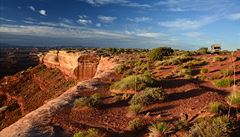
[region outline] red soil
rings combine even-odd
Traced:
[[[0,97],[2,100],[0,103],[1,107],[4,106],[8,106],[7,110],[0,113],[0,120],[1,122],[0,129],[2,129],[17,121],[21,117],[43,105],[45,101],[55,98],[60,95],[66,90],[72,86],[77,83],[72,80],[65,80],[64,76],[56,69],[48,69],[45,67],[40,65],[35,67],[24,72],[15,74],[14,76],[10,76],[6,77],[0,81],[1,85],[0,86]]]

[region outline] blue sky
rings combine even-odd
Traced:
[[[0,42],[3,43],[49,46],[54,45],[77,45],[97,47],[117,47],[152,48],[162,46],[170,46],[174,48],[193,50],[202,47],[207,47],[214,43],[221,43],[224,49],[233,50],[240,47],[240,0],[0,0]]]

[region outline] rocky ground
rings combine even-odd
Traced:
[[[216,87],[213,82],[212,77],[224,69],[233,69],[232,61],[236,59],[229,54],[225,55],[197,55],[193,58],[204,58],[207,64],[200,66],[196,66],[192,67],[193,73],[193,79],[186,79],[182,77],[177,77],[165,78],[166,75],[172,75],[178,66],[174,65],[162,66],[163,69],[157,69],[151,65],[151,71],[158,82],[157,86],[163,88],[166,94],[166,100],[161,103],[155,103],[144,107],[140,114],[136,116],[129,116],[129,99],[121,100],[117,100],[108,87],[114,82],[120,80],[123,76],[114,72],[114,64],[108,64],[111,69],[105,71],[104,75],[100,74],[91,80],[80,82],[75,86],[67,90],[77,82],[70,80],[66,80],[61,73],[54,69],[47,69],[43,66],[38,66],[30,70],[1,80],[2,84],[0,88],[2,101],[0,106],[7,106],[16,109],[11,109],[1,113],[2,117],[2,123],[1,128],[8,126],[20,118],[20,120],[0,132],[0,136],[53,136],[60,137],[73,136],[74,133],[91,128],[96,128],[105,136],[133,137],[131,136],[141,137],[148,136],[148,126],[157,121],[165,121],[171,123],[177,122],[183,113],[187,114],[189,123],[194,123],[197,118],[207,115],[210,115],[207,110],[209,103],[215,101],[221,102],[224,106],[228,106],[226,102],[226,96],[234,89],[231,87]],[[89,96],[95,93],[101,93],[103,96],[103,104],[101,108],[94,108],[78,107],[74,106],[74,100],[80,96]],[[138,117],[145,126],[137,132],[132,132],[128,125],[130,121]],[[235,61],[237,85],[237,89],[239,89],[240,71],[240,61]],[[227,57],[225,61],[213,61],[214,56]],[[187,132],[177,132],[174,136],[184,136]],[[203,74],[199,73],[202,68],[207,68],[208,72]],[[237,52],[235,56],[240,56],[240,52]],[[204,79],[199,78],[204,75]],[[234,77],[230,75],[229,79]],[[124,55],[123,61],[126,57]],[[10,84],[5,82],[10,82]]]

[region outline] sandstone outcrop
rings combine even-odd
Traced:
[[[40,57],[40,61],[44,64],[49,68],[57,68],[61,70],[65,75],[75,79],[77,79],[81,81],[84,80],[88,80],[94,77],[97,70],[98,65],[100,61],[100,56],[99,56],[94,53],[75,52],[69,51],[59,51],[53,50],[55,51],[49,51],[47,54]]]

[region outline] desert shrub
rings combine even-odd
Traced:
[[[165,97],[163,89],[159,88],[146,88],[146,89],[140,92],[135,94],[130,101],[130,104],[133,105],[139,105],[137,104],[146,105],[156,101],[163,101]]]
[[[150,132],[149,135],[149,137],[163,137],[171,133],[172,132],[172,128],[166,123],[165,122],[162,122],[154,124],[148,128]]]
[[[89,100],[89,98],[85,97],[81,97],[79,98],[74,101],[74,105],[77,106],[88,106]]]
[[[240,104],[240,92],[238,91],[239,92],[235,92],[230,95],[227,97],[227,101],[230,105],[235,106],[239,106]]]
[[[200,73],[204,74],[207,73],[208,73],[208,69],[206,68],[202,68],[200,71]]]
[[[189,137],[230,137],[236,133],[235,131],[235,127],[234,126],[233,121],[232,121],[226,116],[218,116],[220,117],[215,117],[207,119],[204,119],[194,124],[194,125],[189,132]]]
[[[99,134],[97,130],[93,128],[91,128],[86,131],[81,131],[74,134],[73,137],[99,137]]]
[[[127,70],[123,73],[124,78],[125,77],[135,74],[133,73],[135,72],[131,69],[129,69]]]
[[[224,77],[231,76],[235,73],[234,72],[233,70],[226,70],[224,69],[220,71],[221,73]]]
[[[204,80],[207,79],[207,76],[202,76],[202,74],[199,78],[200,80]]]
[[[139,91],[145,89],[145,88],[153,85],[155,81],[155,80],[150,77],[150,76],[143,75],[139,75],[135,76],[133,75],[122,79],[121,81],[116,82],[111,85],[110,89],[119,90],[134,90]]]
[[[199,54],[207,54],[208,52],[208,48],[207,47],[203,47],[197,50],[198,55]]]
[[[174,124],[176,128],[176,130],[189,130],[190,123],[189,123],[187,119],[181,119],[179,120]]]
[[[166,66],[167,65],[176,65],[181,64],[188,61],[192,60],[193,58],[189,56],[183,55],[179,56],[174,56],[168,57],[170,58],[162,61],[158,61],[156,64],[156,66],[162,65]]]
[[[219,61],[223,61],[227,59],[227,57],[219,57],[217,56],[213,58],[214,63],[215,62]]]
[[[148,76],[152,76],[152,73],[151,72],[147,70],[147,71],[144,72],[143,75]]]
[[[142,128],[143,124],[141,120],[137,118],[136,118],[132,120],[128,123],[128,127],[132,130],[134,131],[138,130]]]
[[[207,63],[204,61],[192,60],[190,61],[189,61],[183,64],[182,66],[185,68],[191,67],[194,66],[201,66]]]
[[[213,102],[209,103],[208,107],[208,111],[212,113],[220,113],[223,109],[223,107],[221,103],[219,102]]]
[[[129,106],[129,111],[134,114],[137,115],[139,114],[143,107],[141,104],[133,104]]]
[[[182,68],[178,74],[178,76],[180,76],[191,75],[192,73],[192,69],[190,68]]]
[[[75,106],[80,106],[84,107],[82,106],[93,107],[99,107],[103,104],[102,103],[101,99],[102,95],[98,93],[94,93],[96,94],[91,95],[91,97],[81,97],[75,100],[74,103]]]
[[[232,85],[234,81],[231,79],[220,79],[222,80],[218,80],[214,81],[215,86],[220,87],[227,87]]]
[[[188,75],[188,74],[184,76],[184,79],[190,80],[194,78],[193,77],[192,75]]]
[[[168,56],[172,54],[174,52],[173,49],[172,49],[168,47],[160,47],[158,48],[153,49],[149,52],[149,56],[150,60],[154,61],[161,60],[162,60],[164,56]]]
[[[117,73],[121,74],[127,70],[128,68],[126,65],[122,64],[118,66],[117,66],[115,70]]]

